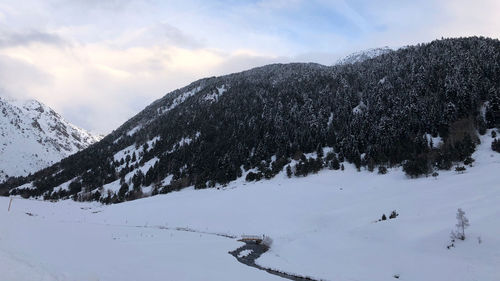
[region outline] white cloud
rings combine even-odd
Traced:
[[[483,0],[479,1],[457,0],[452,1],[448,0],[443,2],[442,9],[446,12],[446,16],[442,20],[442,24],[437,24],[434,32],[438,34],[441,33],[446,34],[446,36],[462,36],[481,35],[496,38],[500,38],[500,1],[496,0]]]
[[[47,33],[36,30],[29,30],[22,32],[14,32],[6,30],[0,30],[0,48],[10,47],[15,46],[22,46],[37,43],[49,44],[63,47],[67,44],[64,40],[55,34]]]
[[[71,121],[99,132],[108,132],[115,128],[153,101],[169,91],[187,84],[197,79],[216,74],[220,75],[245,68],[257,66],[272,59],[253,54],[237,51],[233,54],[207,49],[187,49],[171,46],[134,47],[123,49],[117,49],[101,44],[92,44],[76,45],[62,49],[48,44],[33,44],[0,49],[0,61],[4,71],[0,71],[0,83],[9,86],[3,90],[12,96],[36,98],[55,108]]]

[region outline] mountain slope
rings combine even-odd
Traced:
[[[76,152],[85,148],[101,139],[67,122],[58,114],[50,108],[35,100],[23,101],[8,100],[0,97],[0,160],[0,181],[4,180],[7,176],[20,176],[35,172],[43,168],[47,167]]]
[[[500,125],[500,41],[473,37],[440,40],[399,50],[358,63],[330,67],[314,64],[275,64],[229,75],[199,80],[156,101],[97,144],[64,160],[30,177],[14,179],[5,186],[14,194],[60,198],[75,194],[75,199],[114,202],[138,198],[145,194],[167,192],[191,185],[201,188],[223,185],[244,175],[249,181],[272,177],[284,169],[292,176],[305,176],[326,167],[340,169],[344,161],[372,170],[378,166],[382,173],[386,167],[402,164],[407,174],[413,177],[432,173],[434,169],[450,169],[454,163],[468,160],[478,141],[477,132],[484,133],[486,128]]]

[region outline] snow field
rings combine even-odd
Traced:
[[[8,198],[0,198],[0,206],[6,206],[0,213],[0,270],[8,276],[24,276],[8,280],[188,280],[278,280],[275,276],[240,264],[227,253],[243,245],[233,239],[213,235],[180,231],[175,228],[187,228],[208,233],[269,235],[273,240],[272,248],[256,261],[260,265],[295,274],[327,280],[393,280],[396,274],[402,280],[471,280],[496,281],[500,275],[500,175],[500,154],[491,150],[491,138],[488,131],[473,155],[474,165],[461,174],[451,171],[439,171],[439,177],[408,179],[399,168],[390,169],[388,174],[382,175],[365,171],[358,172],[349,164],[343,172],[324,170],[308,177],[288,179],[283,172],[271,180],[248,183],[240,179],[223,188],[199,190],[188,188],[182,191],[109,206],[68,201],[53,203],[14,198],[12,211],[7,213]],[[455,247],[448,250],[450,232],[455,229],[457,208],[463,208],[472,225],[466,230],[467,240],[455,242]],[[383,213],[388,216],[394,209],[400,214],[397,218],[378,222]]]

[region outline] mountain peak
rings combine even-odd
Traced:
[[[394,50],[386,46],[385,47],[375,48],[371,48],[366,50],[358,51],[346,56],[346,57],[342,58],[337,61],[336,65],[341,65],[352,64],[365,61],[366,60],[374,58],[381,55],[386,54]]]
[[[35,172],[40,169],[44,168],[78,151],[83,149],[102,139],[66,121],[56,112],[49,107],[36,100],[18,100],[0,97],[0,157],[2,160],[0,164],[0,182],[9,176],[20,176]]]

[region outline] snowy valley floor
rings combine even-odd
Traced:
[[[278,277],[240,263],[228,253],[243,245],[235,239],[209,234],[216,233],[238,236],[242,234],[269,235],[274,241],[271,249],[256,260],[259,265],[291,273],[332,281],[351,280],[371,281],[382,280],[413,280],[467,280],[494,281],[500,278],[500,154],[490,150],[491,138],[487,134],[473,156],[476,163],[463,174],[442,170],[437,178],[408,179],[399,168],[382,175],[365,171],[357,172],[350,166],[344,172],[323,170],[318,175],[289,179],[281,173],[275,179],[255,183],[235,182],[222,189],[195,190],[191,189],[110,206],[68,201],[53,203],[15,198],[8,213],[9,198],[0,198],[0,276],[0,280],[206,280],[284,280]],[[467,239],[455,243],[455,248],[448,249],[450,232],[455,229],[457,207],[464,209],[471,225],[466,231]],[[400,213],[396,219],[376,222],[384,213],[388,216],[393,209]],[[187,232],[175,228],[186,228],[207,233]]]

